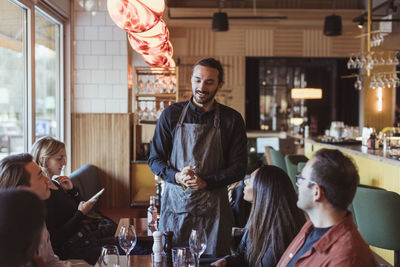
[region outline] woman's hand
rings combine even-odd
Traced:
[[[73,185],[69,177],[65,176],[60,176],[54,179],[59,182],[62,188],[66,190],[71,190],[73,187]]]
[[[210,264],[212,266],[225,267],[227,264],[227,260],[223,258],[221,259],[220,259]]]
[[[82,201],[79,203],[78,210],[82,212],[85,215],[92,209],[94,205],[97,201],[97,199],[94,199],[90,201]]]

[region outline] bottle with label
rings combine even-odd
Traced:
[[[152,236],[153,232],[158,230],[157,220],[157,216],[156,197],[154,196],[150,196],[150,205],[147,212],[148,233],[148,235]]]
[[[375,149],[375,134],[373,133],[371,133],[369,139],[368,137],[367,143],[368,149]]]

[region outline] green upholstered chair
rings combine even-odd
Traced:
[[[377,247],[385,249],[394,250],[394,266],[399,267],[400,235],[399,227],[400,223],[400,195],[394,192],[367,187],[358,187],[355,197],[353,201],[353,206],[358,228],[361,234],[368,244]]]
[[[298,172],[298,164],[302,162],[307,162],[308,160],[308,158],[306,156],[302,155],[286,155],[285,157],[285,161],[287,172],[288,175],[291,180],[294,187],[297,192],[296,179],[296,177],[295,177]]]
[[[299,162],[297,165],[297,173],[301,173],[307,162]]]
[[[287,173],[286,165],[285,161],[284,156],[281,152],[273,149],[270,149],[269,151],[270,155],[273,165],[278,167],[282,169]]]

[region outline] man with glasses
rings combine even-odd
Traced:
[[[347,209],[354,197],[359,180],[358,172],[352,161],[337,150],[321,149],[307,163],[301,174],[296,176],[296,183],[298,187],[298,199],[297,206],[308,214],[310,219],[291,243],[281,258],[277,266],[281,267],[286,266],[355,266],[365,267],[374,266],[379,266],[368,246],[359,233],[353,219],[352,215]]]
[[[9,155],[0,161],[0,189],[17,188],[28,190],[38,196],[42,200],[47,200],[50,196],[50,192],[49,187],[50,179],[44,175],[40,167],[35,163],[34,163],[31,155],[27,153]],[[41,261],[51,267],[62,267],[71,266],[70,262],[60,261],[58,257],[54,253],[50,241],[49,234],[45,225],[43,225],[37,256],[35,256],[36,261],[33,265],[37,265],[39,261]]]

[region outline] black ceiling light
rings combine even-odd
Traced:
[[[228,31],[229,27],[228,22],[228,18],[227,13],[219,11],[219,12],[214,13],[212,21],[212,31],[220,32],[221,31]]]
[[[333,14],[334,15],[327,16],[325,17],[324,28],[324,34],[327,36],[337,36],[342,34],[342,23],[341,16],[340,16]]]
[[[219,11],[213,14],[212,25],[212,31],[217,32],[228,31],[229,27],[228,22],[228,18],[227,13],[223,12],[221,12],[221,10],[223,6],[223,0],[220,0],[219,3]]]

